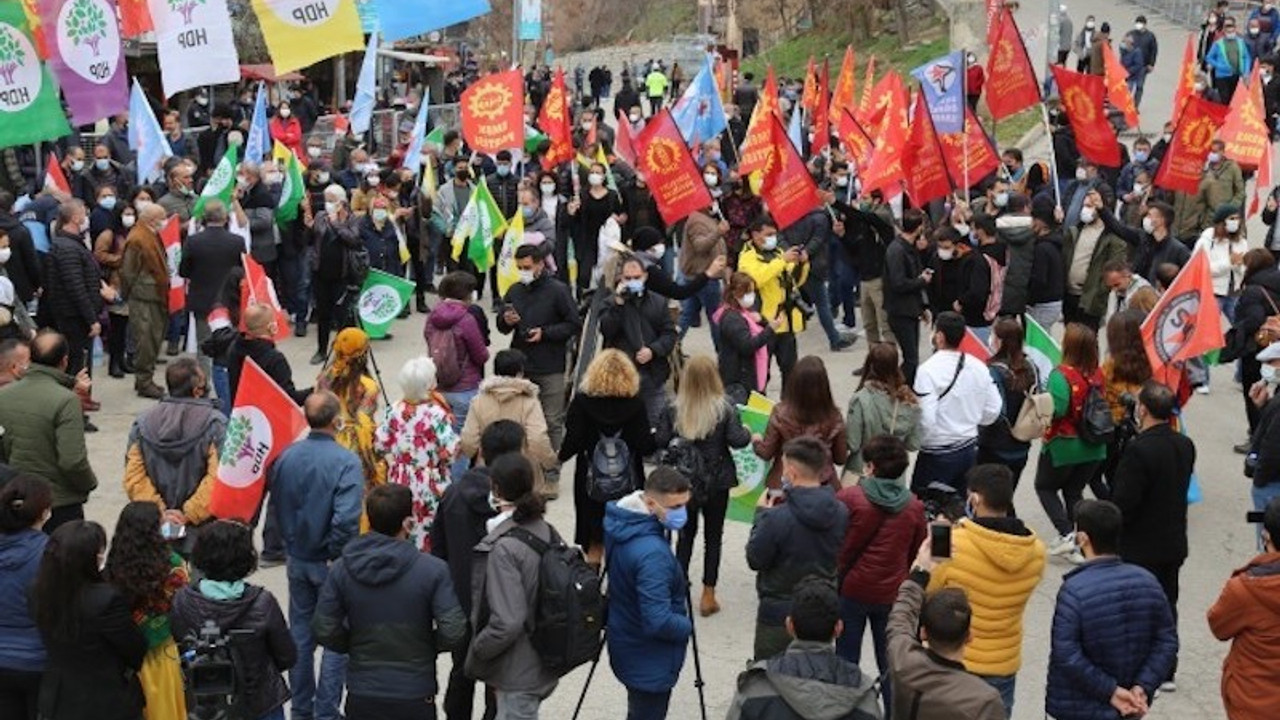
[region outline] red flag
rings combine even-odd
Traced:
[[[119,11],[121,23],[121,34],[126,38],[133,38],[154,29],[153,20],[149,9],[147,0],[119,0]]]
[[[1001,11],[997,22],[989,34],[991,51],[987,64],[985,92],[987,106],[995,120],[1003,119],[1041,102],[1040,88],[1023,40],[1011,11],[1006,8]]]
[[[1102,77],[1074,72],[1053,64],[1051,68],[1078,148],[1083,157],[1100,165],[1108,167],[1120,167],[1121,159],[1115,130],[1106,118],[1104,106],[1104,82]]]
[[[1142,326],[1142,334],[1152,368],[1162,368],[1194,358],[1224,346],[1224,341],[1220,312],[1215,298],[1208,251],[1201,247],[1192,256],[1146,318]]]
[[[180,266],[182,250],[181,239],[181,226],[179,217],[175,214],[169,217],[159,233],[166,255],[166,262],[169,279],[168,312],[172,314],[184,310],[186,305],[186,280],[178,272]]]
[[[670,226],[694,212],[712,205],[712,198],[696,163],[690,153],[677,126],[668,109],[663,109],[659,115],[653,117],[635,139],[637,158],[637,170],[642,173],[665,223]]]
[[[953,185],[958,187],[964,184],[966,177],[966,165],[968,170],[967,177],[971,185],[1000,168],[1000,161],[995,148],[975,115],[966,107],[965,125],[968,138],[967,149],[964,136],[958,133],[944,134],[938,135],[943,154]]]
[[[952,187],[932,120],[922,95],[917,101],[904,160],[908,190],[913,206],[922,207],[932,200],[946,196],[951,192]]]
[[[839,74],[832,92],[829,107],[828,118],[830,123],[839,124],[842,111],[847,110],[852,113],[857,111],[855,64],[855,55],[851,46],[847,46]]]
[[[43,184],[45,189],[60,191],[62,194],[70,195],[71,191],[68,180],[65,175],[60,165],[56,154],[51,151],[47,159],[45,179]]]
[[[1227,110],[1225,106],[1193,96],[1184,104],[1182,113],[1175,128],[1174,134],[1154,180],[1156,186],[1193,195],[1198,192],[1205,162],[1212,143],[1224,121]]]
[[[290,325],[287,314],[280,304],[273,282],[267,274],[264,268],[247,253],[242,255],[245,272],[245,281],[242,286],[241,299],[241,331],[245,330],[245,317],[248,306],[252,304],[262,304],[273,307],[277,329],[273,338],[278,341],[288,336]]]
[[[772,66],[770,65],[764,87],[750,119],[748,130],[740,150],[739,173],[743,175],[764,169],[772,152],[771,117],[780,117],[777,82]]]
[[[985,11],[987,22],[987,40],[988,46],[995,46],[994,39],[998,34],[1000,18],[1004,13],[1005,6],[1002,0],[985,0]]]
[[[46,44],[45,31],[41,28],[42,20],[37,4],[38,0],[22,0],[23,9],[38,57],[42,60],[48,60],[49,54]]]
[[[1239,83],[1231,100],[1230,107],[1218,136],[1225,144],[1224,155],[1247,169],[1260,168],[1266,148],[1270,147],[1269,131],[1265,122],[1265,114],[1259,66],[1255,65],[1247,85]]]
[[[1180,115],[1184,104],[1187,99],[1196,95],[1194,87],[1198,68],[1196,36],[1192,34],[1188,34],[1184,48],[1182,63],[1180,69],[1174,97],[1172,119],[1176,122]]]
[[[557,68],[550,88],[537,118],[537,126],[551,139],[551,147],[541,160],[544,169],[549,170],[562,163],[573,160],[574,156],[572,137],[571,112],[562,68]]]
[[[863,194],[868,194],[874,190],[881,190],[886,198],[898,194],[900,183],[906,179],[903,167],[903,156],[908,138],[907,101],[899,80],[898,90],[889,90],[885,96],[885,107],[880,114],[884,117],[876,132],[874,148],[869,162],[861,174]],[[892,73],[885,78],[895,75]]]
[[[619,110],[617,116],[617,129],[615,135],[615,145],[614,149],[617,155],[625,160],[627,164],[635,168],[637,156],[631,134],[632,130],[628,118]]]
[[[1106,43],[1102,44],[1108,100],[1115,107],[1124,113],[1126,127],[1136,129],[1139,125],[1139,117],[1137,108],[1126,82],[1128,74],[1112,47]]]
[[[1254,189],[1251,203],[1248,212],[1249,216],[1255,215],[1259,209],[1259,190],[1263,188],[1270,188],[1272,184],[1272,172],[1273,152],[1271,143],[1267,143],[1264,147],[1264,155],[1256,176]]]
[[[906,87],[901,76],[891,69],[875,85],[872,92],[872,101],[869,108],[856,117],[866,127],[878,127],[884,119],[887,110],[892,102],[900,100],[902,112],[902,122],[905,131],[906,119],[907,97]]]
[[[874,143],[866,131],[849,109],[843,109],[841,113],[840,121],[838,127],[838,134],[845,146],[848,155],[857,162],[859,168],[865,167],[871,156]]]
[[[462,132],[467,144],[475,151],[492,154],[504,149],[521,148],[524,140],[523,79],[519,69],[486,75],[473,84],[462,93],[461,102]]]
[[[817,108],[813,115],[814,130],[814,138],[810,150],[810,155],[816,155],[829,145],[830,137],[830,125],[829,64],[825,59],[821,69],[818,88]]]
[[[761,189],[761,197],[768,205],[769,211],[780,230],[789,226],[814,209],[821,206],[821,200],[816,186],[797,150],[788,138],[780,119],[775,116],[770,118],[772,125],[772,143],[773,151],[769,156],[769,163],[764,169],[764,177]]]
[[[974,332],[972,328],[967,327],[965,334],[957,349],[972,356],[986,364],[990,361],[992,354],[989,348]]]
[[[857,109],[853,111],[854,115],[861,120],[871,109],[874,84],[874,78],[876,62],[876,57],[872,55],[865,70],[863,86]]]
[[[812,54],[807,63],[801,100],[801,107],[811,114],[817,106],[817,92],[816,69],[814,60]]]
[[[286,447],[300,437],[308,429],[305,416],[295,402],[251,358],[246,358],[240,378],[232,412],[227,422],[225,438],[219,453],[219,465],[209,504],[210,514],[219,519],[236,519],[247,522],[256,514],[264,493],[266,476],[271,464]]]

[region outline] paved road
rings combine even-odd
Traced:
[[[1207,720],[1225,717],[1218,694],[1221,663],[1226,647],[1210,636],[1203,617],[1230,571],[1253,555],[1253,530],[1243,522],[1249,502],[1248,483],[1241,475],[1241,459],[1230,447],[1244,437],[1245,426],[1238,389],[1232,383],[1229,369],[1219,368],[1213,372],[1212,395],[1195,397],[1185,415],[1199,453],[1198,469],[1206,500],[1191,510],[1191,556],[1182,574],[1180,682],[1179,692],[1159,698],[1150,717]],[[749,528],[744,524],[729,523],[719,592],[724,610],[712,619],[696,619],[709,717],[723,717],[735,688],[734,678],[750,654],[755,606],[754,575],[747,569],[743,551]],[[125,499],[121,485],[124,445],[130,420],[152,404],[131,395],[132,380],[112,381],[103,373],[96,392],[105,409],[95,417],[103,432],[89,437],[89,448],[101,482],[87,509],[89,517],[111,527]],[[1053,600],[1068,565],[1053,560],[1026,613],[1023,669],[1019,676],[1015,719],[1041,719]],[[1183,35],[1151,12],[1146,13],[1162,42],[1161,60],[1147,85],[1143,127],[1158,128],[1167,114]],[[842,354],[829,354],[819,329],[814,328],[801,337],[800,352],[822,354],[829,368],[838,405],[842,408],[857,387],[850,373],[866,357],[863,343]],[[393,399],[400,394],[394,383],[400,363],[422,351],[420,315],[396,323],[394,340],[374,345]],[[597,673],[582,715],[587,718],[618,718],[625,699],[624,692],[606,666]],[[1078,26],[1089,12],[1119,28],[1128,27],[1139,10],[1133,5],[1096,0],[1070,0],[1070,11]],[[568,718],[585,680],[585,669],[566,677],[548,702],[544,718]],[[692,655],[674,695],[671,718],[698,718]],[[1053,531],[1035,499],[1028,470],[1016,500],[1031,527],[1044,538]],[[308,385],[315,368],[306,365],[315,341],[311,337],[283,342],[300,385]],[[288,596],[284,568],[260,571],[252,580],[267,585],[284,602]],[[572,527],[572,499],[563,499],[551,504],[550,520],[564,531]],[[706,328],[692,331],[686,347],[692,353],[711,351]],[[1027,0],[1020,15],[1044,17],[1046,0]],[[874,673],[869,637],[862,668]],[[437,666],[440,678],[447,675],[448,659],[445,655]],[[495,335],[495,351],[507,343],[503,336]],[[700,571],[700,559],[695,559],[694,578]]]

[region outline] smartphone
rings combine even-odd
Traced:
[[[185,537],[187,529],[185,525],[166,522],[161,525],[161,533],[163,538],[167,540],[177,540]]]
[[[91,357],[91,348],[85,348],[82,353],[82,361],[81,368],[87,369],[90,367]]]
[[[1246,514],[1246,522],[1252,524],[1260,524],[1264,522],[1264,511],[1248,511]]]
[[[951,526],[947,524],[940,524],[936,523],[931,525],[931,548],[930,553],[933,558],[950,558],[952,553],[951,540]]]

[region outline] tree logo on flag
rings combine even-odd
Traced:
[[[500,118],[514,100],[510,91],[503,83],[481,81],[473,88],[474,92],[469,96],[468,109],[474,117],[484,120],[495,120]]]
[[[1167,363],[1178,357],[1180,351],[1194,335],[1196,327],[1195,322],[1199,312],[1201,297],[1197,289],[1182,292],[1170,299],[1155,318],[1154,335],[1154,349],[1162,362]]]
[[[65,64],[77,74],[89,81],[98,84],[105,84],[115,76],[120,52],[120,35],[111,8],[102,0],[74,0],[63,6],[57,20],[59,52]]]
[[[193,13],[198,6],[205,4],[206,0],[167,0],[171,11],[177,11],[183,16],[184,26],[190,26],[193,21]]]
[[[261,477],[267,459],[271,453],[273,442],[271,425],[267,417],[255,406],[241,405],[234,408],[226,426],[226,434],[220,454],[220,480],[231,487],[242,488],[252,485]]]
[[[681,149],[671,139],[658,137],[651,141],[646,152],[646,165],[660,175],[667,175],[678,170],[681,157]]]
[[[231,163],[224,158],[216,167],[213,173],[207,182],[204,190],[203,195],[207,197],[216,197],[233,182],[234,169]]]
[[[100,43],[109,36],[107,14],[98,0],[74,0],[63,6],[58,22],[60,29],[60,41],[67,37],[77,46],[84,44],[90,48],[94,57],[100,56]],[[64,57],[68,54],[64,52]]]
[[[944,95],[949,91],[956,76],[957,76],[955,68],[950,64],[946,62],[937,62],[927,70],[927,80],[934,85],[939,95]]]
[[[40,64],[35,61],[36,53],[26,35],[10,24],[0,24],[0,78],[4,83],[4,89],[0,89],[0,111],[11,112],[20,112],[33,104],[39,95],[42,82],[42,72]]]
[[[378,284],[369,286],[361,295],[358,302],[358,312],[361,319],[366,325],[383,325],[391,322],[402,310],[401,298],[395,290],[387,285]]]
[[[1074,86],[1066,89],[1062,97],[1062,102],[1068,111],[1070,117],[1081,125],[1086,125],[1096,120],[1097,110],[1092,99],[1084,89]]]

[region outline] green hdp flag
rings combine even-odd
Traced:
[[[490,192],[483,178],[475,187],[466,206],[458,219],[452,239],[452,258],[455,262],[459,260],[465,248],[466,254],[479,272],[486,272],[495,264],[494,240],[506,231],[507,223]]]
[[[548,137],[536,129],[526,125],[525,131],[524,152],[531,155],[537,151],[539,144]]]
[[[415,287],[413,283],[402,278],[377,270],[370,270],[357,301],[357,310],[361,326],[370,338],[378,339],[386,336],[392,323],[407,305]]]
[[[1049,375],[1056,366],[1061,363],[1062,353],[1061,349],[1050,333],[1028,314],[1025,318],[1024,352],[1035,367],[1042,387],[1047,386]]]
[[[769,469],[769,463],[755,454],[750,444],[743,448],[731,450],[739,485],[733,489],[727,514],[728,518],[735,521],[751,523],[755,516],[756,507],[761,495],[765,490],[765,482]],[[737,408],[742,423],[753,433],[763,434],[768,424],[769,413],[757,408],[740,405]]]
[[[443,126],[436,126],[432,131],[425,136],[424,141],[439,146],[443,146],[444,142],[444,137],[446,130]]]
[[[70,133],[69,123],[60,103],[59,92],[51,73],[41,61],[33,44],[22,2],[0,2],[0,148],[33,144],[62,137]]]
[[[286,164],[280,198],[275,215],[277,223],[286,223],[297,218],[300,205],[305,193],[305,185],[300,163],[296,155],[290,152]]]
[[[238,165],[238,155],[236,146],[228,145],[227,150],[207,181],[193,209],[193,216],[199,219],[203,218],[205,203],[212,199],[220,199],[229,210],[236,185],[236,169]]]

